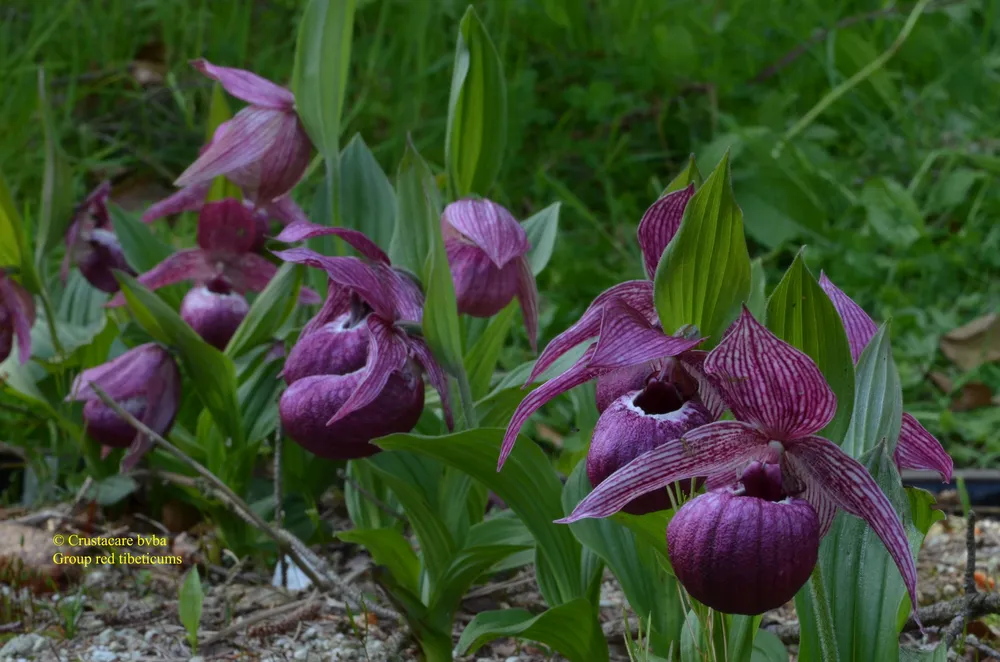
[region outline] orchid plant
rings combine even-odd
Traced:
[[[0,357],[5,386],[53,428],[52,455],[84,455],[91,479],[108,486],[143,463],[177,479],[172,493],[214,515],[225,546],[273,562],[273,542],[198,489],[189,468],[198,463],[285,533],[277,542],[340,540],[365,547],[377,566],[372,573],[429,662],[452,660],[501,637],[541,642],[574,662],[606,662],[610,655],[598,615],[605,568],[614,574],[647,632],[648,659],[757,661],[763,648],[788,656],[779,640],[760,628],[760,615],[794,600],[802,626],[800,660],[900,659],[900,614],[917,618],[916,554],[931,517],[927,493],[904,489],[897,469],[931,469],[950,482],[953,463],[938,441],[903,409],[888,333],[822,274],[814,279],[800,254],[768,296],[762,263],[751,261],[726,155],[704,180],[693,159],[639,220],[636,233],[645,278],[623,282],[598,295],[574,325],[556,334],[537,358],[500,372],[501,354],[513,334],[525,359],[536,354],[544,304],[536,279],[547,265],[558,228],[558,204],[522,220],[492,197],[505,146],[506,90],[502,60],[471,6],[460,22],[441,172],[433,170],[409,141],[393,183],[359,136],[340,149],[354,3],[309,0],[301,23],[291,90],[246,71],[197,60],[191,65],[247,106],[207,129],[205,146],[175,182],[179,190],[135,217],[114,206],[111,185],[101,184],[69,215],[57,309],[4,187],[0,199],[13,241],[0,247]],[[522,433],[539,409],[589,384],[579,409],[595,421],[584,459],[562,477],[541,448]],[[454,619],[470,587],[530,565],[547,609],[539,614],[511,608],[478,613],[453,642]],[[319,498],[339,474],[352,529],[332,532],[314,516]],[[196,212],[198,246],[175,250],[154,220]],[[274,462],[275,494],[263,496],[253,478],[264,457]],[[325,170],[321,183],[306,176],[315,149]],[[309,213],[296,201],[312,183],[318,189]],[[168,287],[186,280],[194,285],[182,298]],[[191,462],[161,451],[168,444]]]

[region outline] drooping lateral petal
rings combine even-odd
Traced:
[[[714,476],[718,474],[730,474],[735,478],[736,470],[755,460],[761,460],[769,454],[767,437],[752,426],[738,421],[719,421],[691,430],[675,441],[666,443],[637,457],[602,482],[584,499],[580,502],[569,516],[556,522],[569,523],[586,518],[603,518],[616,513],[634,498],[679,480],[701,476]]]
[[[649,278],[653,279],[658,265],[664,251],[679,229],[685,208],[688,202],[694,194],[695,187],[692,183],[687,188],[672,192],[656,201],[645,212],[637,229],[638,240],[643,256],[646,272]]]
[[[514,412],[508,425],[503,441],[497,467],[498,471],[502,469],[503,465],[516,443],[518,433],[530,416],[545,404],[557,396],[598,376],[599,371],[594,370],[588,366],[596,350],[596,342],[567,370],[558,376],[546,382],[530,393],[523,399]]]
[[[197,231],[197,243],[203,251],[216,253],[245,253],[251,249],[257,239],[257,226],[253,211],[240,201],[229,198],[206,204],[200,210]]]
[[[182,188],[166,198],[150,206],[142,216],[142,221],[148,224],[165,216],[200,210],[203,205],[212,185],[211,179],[195,185]]]
[[[653,281],[642,281],[628,281],[612,287],[601,294],[591,303],[581,318],[568,329],[557,336],[549,343],[538,358],[526,383],[531,383],[560,357],[575,346],[599,334],[604,304],[613,299],[619,298],[651,321],[656,319],[656,313],[653,304]]]
[[[280,242],[287,243],[294,243],[319,236],[332,235],[338,236],[365,257],[374,261],[389,264],[389,259],[385,252],[362,232],[347,228],[325,226],[306,221],[294,223],[284,228],[275,239]]]
[[[943,448],[940,442],[932,435],[910,414],[904,413],[902,417],[902,424],[899,439],[894,454],[894,459],[898,468],[902,469],[925,470],[935,471],[940,475],[943,482],[947,483],[951,481],[953,472],[953,460]]]
[[[538,318],[538,291],[536,281],[527,258],[522,256],[518,259],[518,291],[517,295],[530,345],[533,352],[537,352]]]
[[[145,395],[148,403],[140,421],[153,431],[163,436],[170,427],[179,409],[181,392],[181,379],[176,364],[171,360],[161,362],[156,375],[148,380]],[[137,437],[123,456],[120,467],[122,472],[129,472],[138,462],[155,444],[148,436],[137,431]]]
[[[288,194],[277,198],[269,202],[262,202],[263,209],[268,213],[269,217],[278,221],[283,225],[289,225],[293,223],[309,223],[308,217],[302,209]]]
[[[857,362],[863,350],[874,336],[877,331],[877,326],[864,310],[847,295],[833,284],[822,271],[818,283],[831,300],[843,323],[849,343],[853,361]]]
[[[447,428],[452,431],[454,425],[446,373],[434,357],[429,347],[423,339],[408,337],[407,341],[411,352],[424,369],[431,384],[439,394]]]
[[[393,305],[393,298],[377,271],[357,257],[328,257],[306,248],[294,248],[273,253],[284,261],[302,264],[325,270],[333,281],[357,293],[380,316],[386,320],[396,320],[396,312]]]
[[[509,211],[500,205],[489,200],[463,199],[449,204],[444,210],[442,216],[442,230],[447,235],[452,227],[484,251],[497,268],[501,268],[513,259],[525,255],[530,247],[525,230]]]
[[[804,477],[809,485],[822,490],[827,498],[843,510],[864,520],[880,538],[899,569],[914,607],[914,618],[919,622],[916,612],[917,599],[916,592],[917,575],[905,530],[899,516],[888,499],[865,467],[843,451],[834,443],[821,437],[809,436],[786,445],[786,454],[795,460],[795,471],[809,474]]]
[[[662,331],[651,324],[632,308],[619,300],[612,300],[603,306],[603,315],[597,347],[590,365],[596,369],[622,368],[662,358],[675,356],[694,347],[701,342],[700,338],[689,339],[665,335]]]
[[[14,334],[17,340],[19,361],[21,365],[26,364],[31,354],[31,329],[34,323],[36,314],[33,298],[24,288],[0,272],[0,303],[6,307],[13,323]]]
[[[349,414],[362,408],[374,401],[385,386],[391,374],[404,366],[408,357],[408,348],[406,340],[389,324],[374,316],[367,317],[367,325],[370,336],[368,358],[366,363],[364,376],[346,402],[327,423],[329,427]]]
[[[716,419],[720,418],[728,407],[712,381],[704,372],[704,362],[708,355],[706,351],[692,349],[685,352],[678,357],[688,373],[698,383],[698,395],[701,402]]]
[[[377,270],[384,279],[391,296],[398,320],[420,323],[422,319],[423,308],[425,299],[422,291],[415,279],[406,273],[394,268],[383,265],[376,265]]]
[[[814,484],[808,485],[800,496],[808,502],[813,508],[817,515],[819,526],[819,536],[821,540],[828,533],[837,513],[837,504],[829,498],[823,490]]]
[[[246,102],[257,106],[282,110],[293,110],[295,101],[294,96],[292,92],[265,79],[251,72],[244,70],[214,65],[205,59],[201,58],[192,61],[191,65],[206,76],[219,82],[228,93]]]
[[[274,142],[285,127],[285,113],[270,109],[251,107],[243,109],[230,120],[220,126],[213,141],[197,159],[174,182],[175,186],[182,187],[192,186],[209,181],[220,175],[231,175],[237,171],[253,164],[272,148]]]
[[[836,398],[819,369],[810,357],[777,337],[756,321],[745,306],[731,333],[709,354],[704,363],[704,372],[713,380],[736,419],[757,425],[773,439],[783,441],[809,435],[823,428],[835,416]]]
[[[139,276],[137,282],[148,289],[153,290],[186,280],[190,280],[202,282],[209,280],[217,274],[216,266],[212,264],[205,252],[199,249],[186,249],[178,252],[170,256],[151,270]],[[126,303],[124,296],[120,291],[105,307],[120,307]]]

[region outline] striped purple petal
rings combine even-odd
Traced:
[[[676,441],[666,443],[639,456],[606,479],[578,504],[571,514],[557,523],[571,523],[582,519],[607,517],[617,512],[635,498],[676,481],[694,477],[732,474],[750,462],[769,456],[768,437],[752,426],[736,421],[719,421],[689,431]]]
[[[642,281],[628,281],[612,287],[601,294],[591,303],[581,318],[568,329],[557,336],[549,343],[536,361],[526,384],[533,382],[562,355],[583,342],[597,336],[600,330],[604,304],[613,299],[620,299],[651,321],[658,319],[653,302],[653,285],[651,281]]]
[[[223,200],[207,203],[202,207],[199,215],[197,231],[197,242],[200,248],[206,252],[239,254],[248,252],[253,246],[257,237],[257,225],[253,211],[241,201],[228,198]]]
[[[808,485],[817,487],[827,498],[841,509],[864,520],[868,523],[881,540],[898,567],[908,591],[914,609],[913,614],[919,626],[919,619],[916,612],[917,598],[916,590],[917,574],[905,530],[899,516],[886,496],[864,466],[844,452],[835,443],[820,437],[810,436],[793,441],[786,446],[786,453],[795,460],[796,472],[807,472],[806,480]]]
[[[530,247],[526,233],[521,225],[508,210],[496,203],[485,199],[464,199],[449,204],[444,210],[442,216],[442,231],[446,239],[456,231],[484,251],[497,268],[501,268],[513,259],[525,255]]]
[[[181,397],[181,376],[175,361],[164,352],[167,358],[161,361],[155,372],[146,382],[145,395],[148,403],[141,419],[142,423],[155,432],[162,435],[170,428],[179,409]],[[130,471],[138,462],[155,444],[148,436],[137,432],[136,438],[123,457],[120,466],[121,473]]]
[[[262,204],[269,217],[278,221],[283,225],[288,225],[295,223],[309,222],[308,217],[299,205],[289,195],[285,195],[268,202],[263,202]]]
[[[692,349],[681,354],[678,358],[684,366],[689,375],[698,383],[698,395],[701,402],[716,419],[720,418],[728,407],[712,380],[704,372],[704,362],[708,355],[706,351]]]
[[[619,300],[613,299],[604,305],[600,333],[595,352],[590,367],[603,371],[631,366],[662,358],[675,356],[694,347],[703,340],[699,338],[689,339],[665,335],[662,331],[654,326],[631,307]]]
[[[902,417],[902,424],[899,439],[894,454],[895,464],[901,469],[927,470],[937,472],[941,477],[943,482],[947,483],[951,481],[953,472],[953,460],[943,448],[940,442],[932,435],[910,414],[904,413]]]
[[[274,139],[262,157],[251,166],[238,169],[228,174],[231,180],[242,187],[246,196],[258,205],[265,205],[274,200],[284,197],[298,184],[308,167],[312,152],[312,144],[297,115],[293,112],[282,113],[282,120],[276,130]]]
[[[328,279],[327,297],[318,313],[305,324],[300,334],[300,338],[304,337],[325,325],[335,320],[342,315],[350,311],[351,305],[351,291],[332,280]]]
[[[206,282],[217,275],[217,269],[205,252],[199,249],[189,249],[180,251],[170,256],[151,270],[139,276],[136,282],[151,290],[155,290],[176,283],[188,280],[200,282]],[[110,308],[119,307],[126,303],[124,296],[120,291],[106,306]]]
[[[526,331],[532,351],[537,353],[538,319],[538,292],[536,280],[526,257],[517,258],[518,298]]]
[[[277,110],[290,111],[294,110],[295,99],[292,92],[248,71],[215,65],[202,58],[191,61],[191,65],[206,76],[220,83],[229,94],[253,105]]]
[[[409,321],[421,324],[424,303],[425,299],[422,291],[415,279],[400,270],[379,264],[375,265],[378,272],[386,283],[395,308],[398,320]]]
[[[658,265],[664,251],[679,229],[687,203],[694,194],[695,188],[692,183],[687,188],[672,192],[653,203],[644,214],[637,230],[638,240],[643,256],[646,272],[649,278],[653,279]]]
[[[328,257],[306,248],[294,248],[273,253],[283,261],[303,264],[325,270],[332,281],[357,293],[383,320],[392,321],[397,320],[397,312],[394,305],[394,298],[379,272],[359,258],[351,257]]]
[[[185,212],[199,211],[204,204],[212,184],[210,179],[195,185],[182,188],[166,198],[150,206],[142,216],[142,221],[146,223],[152,222],[166,216],[179,214]]]
[[[736,419],[754,424],[776,441],[786,441],[809,435],[823,428],[835,416],[836,398],[813,359],[777,337],[765,327],[757,322],[745,306],[731,333],[705,359],[704,372],[715,384]]]
[[[820,286],[827,294],[833,303],[843,323],[848,339],[853,361],[857,362],[862,352],[877,331],[877,326],[862,308],[828,279],[825,273],[821,272],[819,280]]]
[[[31,354],[31,329],[34,323],[36,315],[33,297],[20,285],[1,272],[0,273],[0,305],[6,308],[11,319],[18,346],[18,357],[21,365],[26,364]]]
[[[408,357],[408,346],[406,341],[393,327],[377,317],[369,315],[367,319],[367,325],[370,336],[367,359],[364,376],[346,402],[327,423],[329,427],[349,414],[361,409],[375,400],[382,391],[393,372],[402,369]]]
[[[364,256],[374,261],[389,264],[389,259],[385,252],[362,232],[347,228],[325,226],[306,221],[293,223],[284,228],[275,239],[283,243],[294,243],[319,236],[334,235],[339,237]]]
[[[420,363],[427,375],[428,379],[439,395],[446,424],[449,430],[454,429],[454,424],[448,387],[447,374],[436,360],[426,342],[422,339],[409,336],[407,340],[410,349],[416,360]]]

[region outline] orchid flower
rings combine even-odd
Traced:
[[[83,415],[88,434],[104,446],[103,457],[114,448],[129,448],[122,462],[122,471],[129,471],[153,445],[153,441],[137,431],[102,401],[92,386],[97,385],[122,408],[158,434],[163,435],[169,430],[179,409],[181,394],[181,376],[176,362],[166,350],[154,343],[148,343],[134,348],[112,360],[101,365],[84,371],[75,379],[66,401],[84,401]]]
[[[307,323],[286,360],[283,375],[288,386],[278,405],[284,431],[300,445],[320,456],[338,460],[369,456],[380,449],[368,442],[389,433],[410,431],[417,422],[424,406],[423,371],[440,395],[447,424],[452,427],[446,376],[423,339],[409,334],[405,326],[421,323],[424,295],[409,275],[393,269],[386,254],[360,231],[302,223],[289,225],[276,239],[288,244],[323,235],[339,235],[363,257],[327,257],[306,248],[294,248],[274,253],[283,260],[326,270],[329,278],[328,297],[319,313]]]
[[[10,278],[4,271],[0,268],[0,362],[5,361],[12,352],[15,335],[18,343],[18,358],[21,365],[26,364],[31,354],[31,329],[34,323],[36,314],[33,298],[22,286]]]
[[[117,293],[119,286],[113,274],[114,269],[135,275],[135,271],[129,266],[113,229],[107,206],[111,191],[111,183],[105,180],[80,204],[66,233],[66,251],[61,265],[60,274],[63,281],[67,278],[71,262],[76,264],[87,281],[96,288],[110,294]]]
[[[951,481],[953,469],[953,461],[936,438],[932,435],[911,415],[903,412],[900,434],[894,454],[895,463],[899,469],[927,470],[937,472],[945,484]],[[835,285],[821,272],[819,283],[821,287],[829,296],[842,320],[847,335],[853,361],[857,363],[862,352],[877,332],[877,326],[861,307]]]
[[[713,381],[736,420],[714,422],[689,431],[672,443],[664,444],[638,457],[595,488],[562,523],[593,517],[606,517],[616,512],[634,498],[678,480],[699,476],[731,476],[755,461],[781,465],[784,492],[802,497],[817,513],[821,538],[828,531],[838,508],[865,520],[883,542],[901,573],[912,603],[916,606],[916,571],[903,525],[889,501],[865,467],[832,442],[816,435],[835,416],[836,398],[813,360],[766,329],[745,309],[721,343],[704,359],[704,373]]]
[[[500,469],[514,446],[519,430],[533,413],[555,397],[586,382],[597,379],[597,407],[602,413],[620,397],[644,388],[651,378],[663,372],[666,360],[676,358],[671,364],[671,374],[686,373],[697,385],[697,398],[715,420],[726,408],[700,369],[707,353],[694,349],[702,339],[666,335],[660,327],[654,305],[652,280],[625,281],[607,290],[596,298],[577,322],[550,342],[536,362],[526,384],[533,382],[562,355],[581,343],[597,335],[597,339],[569,369],[528,394],[516,409],[508,426],[498,463]],[[694,186],[664,196],[647,210],[637,230],[647,274],[651,279],[662,254],[678,230],[685,207],[694,193]]]
[[[458,312],[475,317],[488,318],[500,312],[516,295],[519,300],[526,329],[532,349],[537,351],[538,303],[537,285],[527,257],[530,246],[525,230],[507,209],[489,200],[463,199],[450,204],[444,209],[441,220],[442,233],[456,293]]]

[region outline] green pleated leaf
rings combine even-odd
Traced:
[[[746,304],[751,313],[760,323],[765,324],[767,317],[766,274],[761,258],[755,258],[751,263],[751,281],[750,294]]]
[[[150,227],[134,215],[125,211],[116,204],[112,203],[108,206],[114,230],[128,264],[138,272],[143,273],[152,269],[174,252],[171,247],[164,243],[151,231]]]
[[[501,60],[480,18],[470,4],[460,24],[450,95],[445,148],[450,186],[456,199],[475,193],[482,196],[487,195],[499,171],[506,142],[507,112],[506,87]]]
[[[728,151],[716,168],[688,203],[680,229],[662,256],[654,278],[654,300],[663,330],[672,334],[684,325],[694,325],[707,339],[701,348],[709,349],[719,342],[725,329],[738,315],[741,304],[748,299],[750,292],[751,265],[743,230],[743,215],[733,198]]]
[[[528,259],[534,275],[538,276],[547,265],[551,257],[558,232],[559,218],[561,203],[556,202],[543,209],[525,220],[522,224],[526,233],[531,247],[528,253]]]
[[[428,602],[428,617],[436,629],[447,631],[451,629],[455,614],[461,604],[462,599],[475,581],[488,569],[514,554],[523,550],[523,546],[503,544],[468,546],[457,553],[439,582],[438,587],[431,596]]]
[[[537,564],[539,573],[546,573],[552,581],[541,589],[548,605],[561,604],[583,596],[587,587],[582,585],[580,563],[581,547],[567,526],[553,523],[564,515],[560,498],[562,486],[544,453],[529,440],[523,439],[517,444],[502,472],[496,472],[496,462],[505,430],[501,428],[482,428],[474,430],[436,437],[401,434],[387,436],[373,443],[387,450],[403,450],[432,458],[467,473],[498,495],[522,520],[535,538],[538,550]]]
[[[751,662],[788,662],[789,658],[789,653],[778,636],[766,630],[758,630],[754,639]]]
[[[387,567],[397,582],[412,593],[419,594],[420,562],[407,540],[395,529],[356,529],[336,534],[340,540],[361,545],[370,553],[375,563]]]
[[[21,258],[24,252],[26,239],[22,217],[15,205],[9,189],[3,177],[0,173],[0,267],[16,267],[21,265]]]
[[[247,440],[251,442],[259,442],[271,436],[277,428],[279,419],[278,398],[284,387],[283,381],[279,378],[283,365],[282,361],[273,360],[259,364],[239,386],[237,396],[240,404],[243,424],[247,432]]]
[[[35,238],[35,265],[41,265],[43,258],[51,248],[63,240],[67,228],[72,219],[74,203],[73,196],[72,175],[60,144],[47,95],[47,87],[43,68],[38,70],[38,94],[39,112],[43,131],[45,156],[38,222]]]
[[[402,513],[394,496],[368,462],[364,460],[352,460],[347,463],[347,476],[349,480],[345,482],[344,489],[345,502],[351,522],[359,529],[368,529],[398,527],[402,520],[384,511],[380,505],[388,508],[391,512]],[[374,503],[368,494],[378,500],[379,504]]]
[[[256,297],[247,314],[226,346],[225,354],[231,358],[236,359],[261,343],[271,340],[291,314],[297,303],[304,270],[300,264],[284,263],[261,293]]]
[[[395,193],[388,179],[360,134],[356,134],[340,154],[340,172],[341,218],[343,225],[361,231],[386,251],[390,247],[396,219],[396,206]]]
[[[190,379],[186,382],[192,386],[219,428],[235,447],[241,448],[246,439],[238,401],[235,368],[231,359],[203,341],[185,321],[168,305],[160,298],[142,286],[132,277],[120,272],[116,272],[123,294],[136,322],[154,339],[177,350],[185,370]]]
[[[696,189],[701,187],[703,183],[703,179],[698,169],[694,154],[691,154],[685,168],[671,181],[663,192],[664,195],[683,189],[692,184],[695,184]]]
[[[519,309],[517,301],[513,301],[491,319],[486,329],[466,356],[464,361],[470,384],[473,398],[477,400],[485,396],[488,391],[498,360],[509,331]]]
[[[903,411],[901,385],[892,354],[890,339],[891,320],[887,320],[867,345],[858,360],[856,371],[856,388],[854,414],[842,444],[843,450],[857,459],[885,438],[890,455],[894,452],[900,432]]]
[[[354,22],[355,0],[309,0],[300,20],[295,54],[292,85],[299,117],[314,145],[326,159],[336,159],[339,154],[339,139],[346,86],[349,69]]]
[[[832,302],[806,267],[800,251],[776,288],[767,303],[767,326],[775,335],[809,355],[817,364],[837,398],[837,410],[833,420],[818,434],[840,443],[847,431],[855,404],[854,368],[847,337],[838,313]],[[859,400],[857,405],[862,406],[864,401]]]
[[[497,639],[511,637],[538,642],[551,647],[573,662],[606,662],[609,658],[608,647],[594,610],[587,600],[580,598],[550,609],[536,616],[523,609],[511,609],[483,612],[477,615],[464,630],[457,645],[457,652],[463,655],[473,653],[484,645]]]

